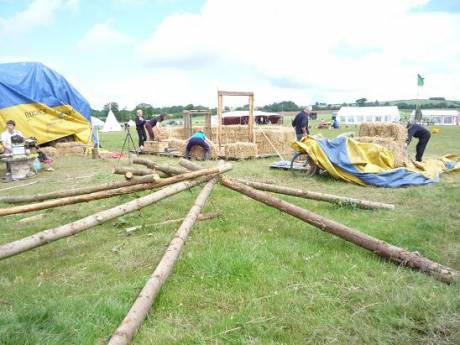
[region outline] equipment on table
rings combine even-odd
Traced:
[[[6,163],[9,168],[9,172],[6,177],[5,182],[9,182],[33,177],[37,175],[36,171],[33,168],[33,162],[37,159],[38,155],[34,153],[31,153],[31,149],[36,147],[36,138],[30,138],[26,140],[20,135],[15,135],[10,138],[12,144],[11,153],[0,155],[0,160]]]

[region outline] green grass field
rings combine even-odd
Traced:
[[[446,285],[422,273],[394,265],[365,250],[332,236],[279,211],[217,185],[208,202],[204,212],[222,212],[222,217],[195,225],[169,280],[163,287],[146,321],[134,339],[133,344],[453,344],[460,344],[460,284]],[[201,188],[196,188],[81,233],[0,262],[0,345],[36,344],[105,344],[123,318],[162,256],[178,225],[154,226],[157,222],[182,217],[187,213]],[[361,187],[323,177],[295,178],[288,172],[267,169],[273,159],[233,162],[232,176],[268,180],[284,185],[397,204],[396,211],[371,211],[284,196],[280,198],[376,237],[413,251],[448,266],[460,269],[460,173],[445,174],[437,185],[396,189]],[[110,173],[117,161],[67,156],[54,161],[54,172],[41,172],[37,183],[24,190],[18,188],[0,191],[0,195],[44,192],[122,179]],[[146,193],[136,194],[1,218],[0,243],[5,243],[43,230],[61,225],[133,199]],[[441,127],[441,133],[432,136],[426,152],[427,158],[460,151],[460,128]],[[102,144],[106,149],[121,150],[122,133],[101,135]],[[40,222],[18,223],[20,219],[41,213],[45,216]],[[321,130],[322,134],[329,137],[355,128],[344,128],[339,131]],[[142,225],[132,236],[126,236],[125,228]],[[174,164],[176,160],[151,156],[155,160]],[[5,183],[0,189],[12,186]]]

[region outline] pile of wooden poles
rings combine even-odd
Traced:
[[[42,194],[0,197],[0,202],[11,203],[30,203],[1,209],[0,216],[4,216],[111,197],[134,192],[158,189],[150,194],[109,209],[101,211],[76,221],[40,232],[30,236],[0,246],[0,260],[78,233],[115,218],[142,208],[175,194],[201,184],[206,183],[172,240],[164,255],[142,290],[128,313],[110,339],[109,344],[129,344],[135,333],[143,323],[160,289],[171,273],[194,223],[201,218],[200,214],[214,186],[218,181],[224,186],[265,204],[278,209],[309,224],[368,250],[399,265],[406,266],[425,272],[444,282],[453,283],[460,277],[460,272],[432,261],[421,256],[416,252],[411,252],[385,242],[280,199],[265,192],[290,195],[303,198],[342,204],[350,204],[360,208],[394,210],[394,205],[290,188],[271,184],[235,179],[222,175],[232,169],[232,165],[221,162],[215,168],[203,168],[196,164],[183,159],[179,161],[180,167],[159,164],[150,160],[136,158],[133,163],[142,164],[146,168],[115,168],[113,173],[125,175],[125,181],[107,183],[96,186]]]

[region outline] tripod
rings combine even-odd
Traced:
[[[125,149],[127,150],[129,160],[131,163],[131,145],[133,150],[137,153],[138,151],[135,144],[129,129],[129,125],[127,124],[123,124],[123,127],[125,132],[125,136],[122,147],[120,156],[118,159],[118,164]]]

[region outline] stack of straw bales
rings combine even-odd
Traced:
[[[155,135],[155,140],[160,141],[168,140],[169,136],[168,128],[158,127],[160,126],[155,126],[154,128],[153,126],[154,137]]]
[[[255,127],[255,136],[258,154],[266,155],[267,154],[274,154],[276,153],[267,139],[267,137],[280,153],[288,153],[292,152],[291,144],[295,141],[294,131],[290,128],[279,126],[271,126],[267,127]],[[249,143],[248,132],[248,127],[240,125],[229,125],[227,126],[222,126],[221,141],[223,145],[238,143]],[[186,139],[184,128],[176,127],[167,128],[169,140]],[[217,144],[217,128],[214,126],[211,130],[211,135],[209,139],[214,143]],[[194,127],[193,131],[203,130],[203,127]],[[175,149],[175,141],[169,147]]]
[[[406,127],[400,124],[394,123],[362,123],[359,129],[359,137],[354,138],[359,142],[372,143],[380,145],[388,149],[394,154],[395,162],[397,167],[403,166],[408,159],[406,147],[407,131]]]
[[[225,145],[225,159],[244,159],[253,158],[257,157],[258,153],[258,148],[257,144],[245,142],[235,142],[237,143],[232,143]]]

